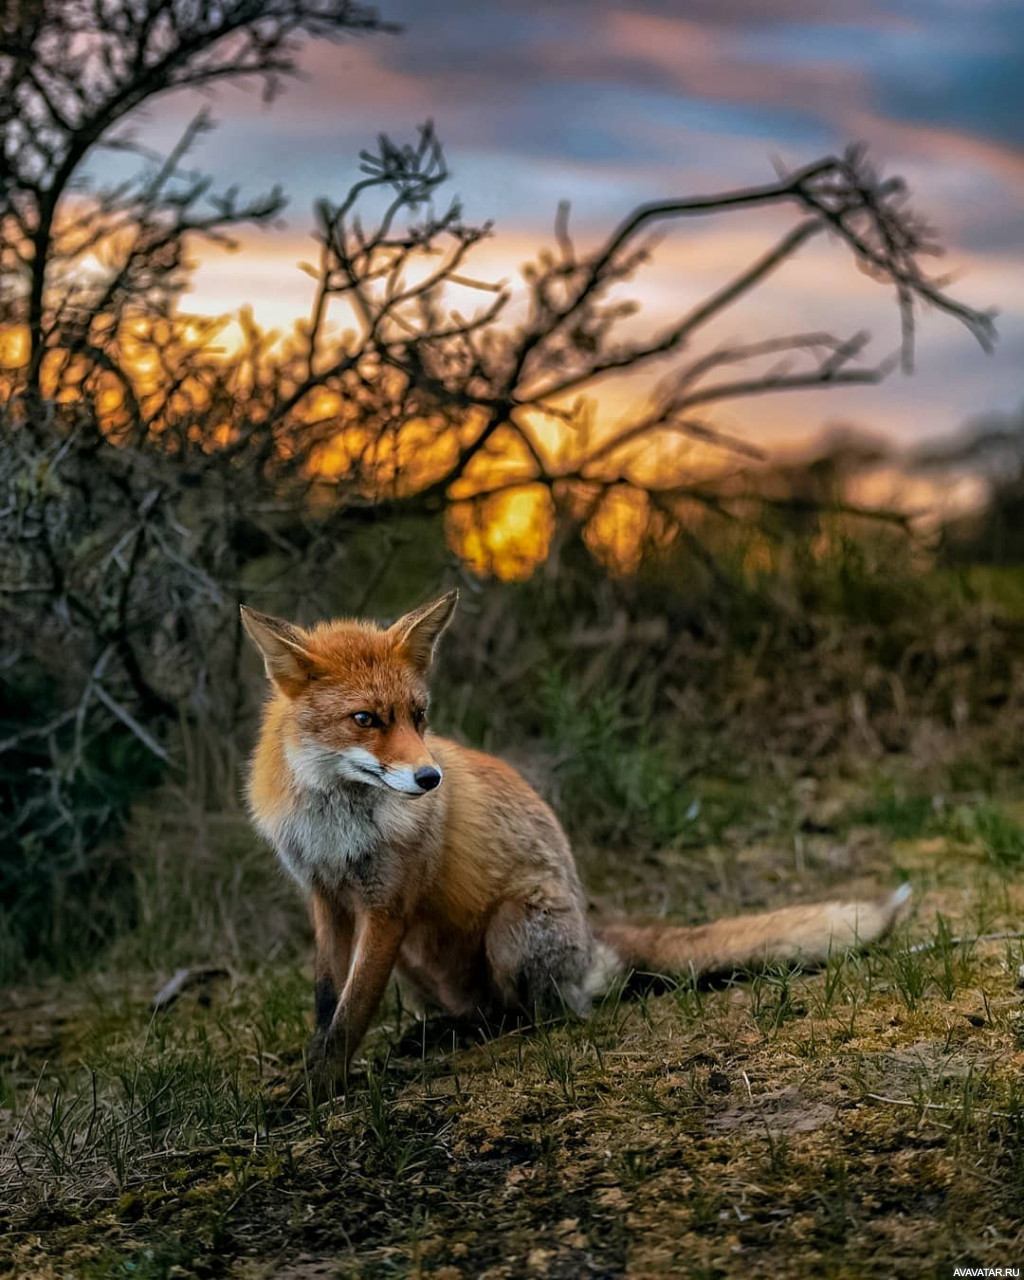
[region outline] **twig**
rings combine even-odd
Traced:
[[[944,1104],[925,1102],[919,1102],[912,1099],[899,1099],[873,1093],[868,1093],[863,1096],[869,1099],[889,1105],[897,1106],[919,1110],[941,1111],[949,1113],[959,1109],[952,1104]],[[989,1117],[1008,1119],[1018,1119],[1015,1115],[1005,1112],[986,1109],[979,1109],[977,1113],[984,1116]]]
[[[169,755],[140,723],[97,682],[93,687],[93,691],[98,700],[135,735],[142,744],[163,762],[169,765],[173,763]]]

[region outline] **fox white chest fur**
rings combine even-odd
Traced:
[[[425,815],[399,796],[337,777],[314,787],[297,779],[296,803],[284,811],[256,816],[259,827],[274,848],[286,870],[306,892],[315,884],[340,888],[358,881],[378,879],[379,869],[374,866],[385,849],[416,842]]]

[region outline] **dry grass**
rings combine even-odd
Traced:
[[[685,985],[632,1002],[611,998],[592,1020],[459,1039],[443,1024],[417,1024],[393,1003],[385,1012],[349,1098],[315,1107],[306,1088],[302,1059],[309,983],[304,954],[286,949],[261,962],[239,937],[228,946],[231,976],[183,997],[168,1014],[151,1016],[148,1002],[177,958],[196,958],[194,941],[173,950],[179,916],[149,922],[121,946],[120,965],[75,984],[12,991],[0,1012],[4,1052],[2,1263],[15,1277],[362,1276],[663,1276],[945,1274],[953,1264],[1015,1265],[1024,1244],[1024,994],[1016,987],[1024,942],[955,942],[1017,926],[1024,906],[1022,806],[976,794],[921,800],[908,780],[891,774],[846,782],[775,781],[772,809],[760,784],[705,783],[705,800],[729,798],[731,818],[710,846],[625,859],[585,853],[585,872],[603,905],[699,916],[907,877],[916,887],[916,915],[888,945],[865,957],[838,957],[820,974],[767,973],[711,991]],[[178,816],[156,825],[152,813],[141,826],[163,877]],[[235,914],[241,929],[266,886],[243,860],[237,889],[251,904]],[[214,923],[220,907],[184,854],[181,867]],[[238,818],[225,818],[213,847],[246,848]]]

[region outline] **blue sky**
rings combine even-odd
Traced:
[[[967,334],[937,316],[924,320],[917,375],[875,389],[810,395],[725,414],[724,425],[758,439],[806,439],[831,422],[858,423],[904,442],[954,430],[970,413],[1014,409],[1024,400],[1024,127],[1024,6],[1013,0],[652,0],[617,4],[596,0],[551,0],[547,3],[383,0],[381,14],[404,25],[403,32],[308,48],[305,77],[268,108],[255,92],[224,91],[213,102],[220,127],[197,158],[221,179],[252,191],[280,181],[293,198],[283,230],[246,237],[241,255],[204,254],[191,306],[209,312],[252,302],[259,317],[279,325],[305,310],[309,284],[293,265],[309,255],[310,205],[318,195],[340,195],[353,175],[358,150],[381,130],[409,138],[420,120],[434,118],[468,214],[497,223],[485,263],[508,276],[547,238],[558,199],[569,198],[581,243],[590,243],[640,200],[744,185],[771,178],[773,157],[795,166],[858,139],[866,142],[881,168],[907,176],[917,206],[942,232],[961,295],[972,303],[1001,309],[998,354],[984,357]],[[750,336],[787,317],[848,331],[867,323],[880,356],[893,348],[898,330],[888,296],[869,289],[838,250],[818,250],[730,320],[727,337]],[[772,234],[761,219],[727,219],[670,239],[664,262],[637,287],[651,318],[667,318],[674,300],[713,283],[738,255]],[[147,118],[146,133],[166,142],[194,104],[169,102]]]

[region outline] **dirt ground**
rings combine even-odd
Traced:
[[[234,1280],[329,1277],[620,1277],[951,1276],[953,1266],[1024,1266],[1024,941],[1011,937],[1024,917],[1024,843],[1014,796],[910,805],[876,782],[872,793],[794,784],[796,818],[784,834],[741,823],[716,846],[624,859],[590,853],[582,861],[598,910],[620,907],[687,918],[911,881],[914,910],[890,940],[866,956],[838,956],[819,973],[767,972],[703,990],[686,981],[637,999],[609,998],[590,1021],[466,1034],[440,1022],[418,1023],[391,999],[346,1099],[318,1105],[307,1085],[301,1050],[309,1030],[309,970],[303,959],[270,960],[195,984],[167,1012],[153,1015],[149,1002],[169,973],[110,966],[83,979],[6,992],[0,1005],[3,1076],[0,1273],[12,1277],[230,1277]]]

